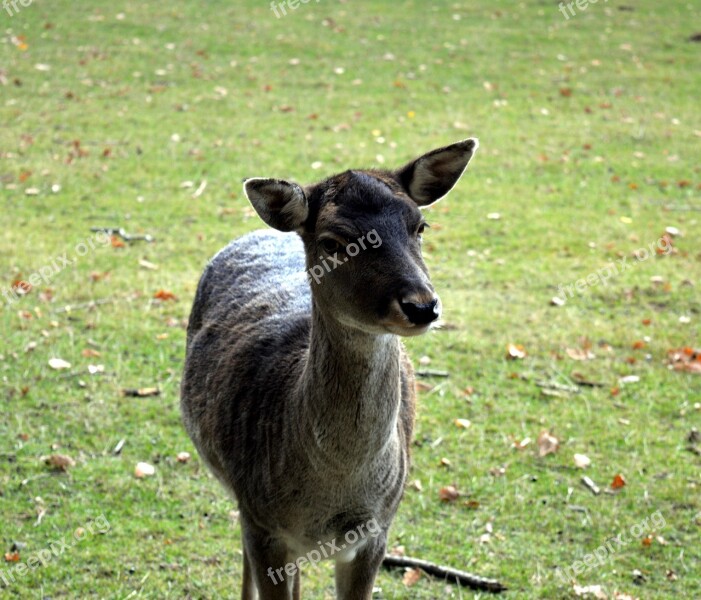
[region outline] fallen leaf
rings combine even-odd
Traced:
[[[6,562],[19,562],[20,560],[20,556],[19,552],[14,551],[16,552],[9,552],[5,553],[4,558]]]
[[[538,435],[537,441],[539,456],[543,457],[549,454],[555,453],[559,448],[559,440],[547,431],[543,431]]]
[[[591,465],[591,460],[588,456],[581,454],[574,454],[574,460],[575,466],[579,468],[584,469]]]
[[[555,296],[551,298],[550,305],[560,307],[565,305],[566,304],[566,300],[557,296]]]
[[[143,478],[153,476],[155,473],[155,467],[147,463],[143,462],[140,462],[136,465],[134,473],[135,477],[139,478]]]
[[[566,354],[574,360],[581,361],[590,360],[595,358],[595,356],[591,350],[587,348],[574,348],[576,349],[566,348]]]
[[[56,370],[60,370],[67,369],[71,368],[71,364],[63,359],[57,358],[51,358],[48,363],[50,367]]]
[[[527,437],[523,439],[519,441],[520,440],[513,440],[513,447],[518,450],[522,450],[526,448],[531,442],[531,438]]]
[[[156,292],[153,297],[161,301],[177,300],[176,296],[172,292],[162,289]]]
[[[622,474],[616,474],[613,479],[610,487],[615,490],[623,488],[626,484],[626,481]]]
[[[598,585],[580,586],[576,584],[573,587],[573,591],[576,597],[592,597],[601,600],[607,600],[608,598],[607,594],[603,590],[602,586]]]
[[[144,268],[147,269],[152,270],[156,270],[159,268],[157,264],[151,263],[151,262],[144,259],[140,259],[139,261],[139,265]]]
[[[701,374],[701,349],[695,349],[691,347],[681,347],[683,348],[673,349],[668,351],[668,358],[667,363],[672,370],[686,372],[690,373]]]
[[[446,502],[453,502],[458,499],[459,495],[460,495],[456,487],[452,485],[449,485],[444,487],[439,490],[439,497],[441,501]]]
[[[82,356],[87,358],[100,357],[102,354],[98,351],[94,349],[90,348],[86,348],[81,351]]]
[[[25,295],[29,293],[34,287],[28,282],[24,281],[20,279],[16,279],[11,285],[13,291],[20,295]]]
[[[415,384],[418,391],[425,392],[432,391],[435,387],[435,385],[430,384],[426,382],[418,380]]]
[[[404,573],[403,580],[404,586],[411,587],[417,583],[421,579],[422,573],[421,569],[414,568],[408,570]]]
[[[423,487],[420,481],[421,480],[415,479],[408,483],[407,487],[419,492],[423,492]]]
[[[63,471],[67,471],[67,469],[75,466],[75,461],[70,457],[66,455],[58,454],[54,454],[43,458],[44,463],[58,470]]]
[[[526,352],[523,346],[519,344],[514,344],[510,343],[507,347],[507,351],[506,358],[510,360],[517,360],[525,358]]]

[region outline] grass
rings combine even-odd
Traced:
[[[701,247],[699,78],[701,46],[689,41],[700,10],[684,1],[592,4],[566,21],[554,0],[455,3],[310,1],[278,20],[265,2],[150,3],[119,0],[108,5],[36,0],[11,17],[2,10],[0,133],[0,279],[3,291],[65,255],[76,260],[16,302],[1,302],[0,537],[6,553],[19,541],[22,563],[83,526],[84,538],[48,562],[19,576],[15,562],[0,562],[0,574],[16,572],[16,582],[0,587],[1,598],[236,598],[241,574],[239,531],[232,505],[198,459],[179,421],[178,388],[184,353],[184,328],[197,281],[206,260],[233,237],[262,226],[240,191],[243,176],[275,176],[307,182],[350,167],[398,165],[422,152],[468,136],[479,136],[482,146],[463,180],[446,200],[430,211],[426,255],[450,327],[406,343],[412,356],[451,373],[447,380],[429,380],[421,395],[411,477],[423,490],[408,489],[391,533],[391,546],[403,545],[407,554],[497,577],[509,585],[508,598],[573,598],[575,591],[555,574],[623,532],[628,542],[602,563],[576,575],[577,582],[641,598],[699,598],[701,457],[687,450],[690,429],[701,428],[701,375],[670,370],[665,362],[670,348],[699,345]],[[399,573],[381,572],[377,598],[483,598],[425,577],[408,589]],[[625,255],[632,266],[603,284],[584,287],[559,308],[549,304],[559,285],[570,285]],[[94,226],[116,226],[157,240],[97,247],[78,257]],[[681,230],[673,254],[636,261],[632,252],[657,241],[669,225]],[[305,571],[306,598],[333,597],[330,564]],[[606,491],[595,496],[582,485],[572,454],[584,453],[593,461],[586,473]],[[41,459],[53,453],[68,454],[78,463],[64,474],[51,471]],[[546,429],[561,441],[559,451],[540,458],[535,440]],[[574,372],[603,386],[551,393],[554,382],[571,386]],[[160,397],[124,397],[121,389],[158,386]],[[138,481],[132,473],[139,460],[156,465],[156,476]],[[453,504],[439,501],[439,489],[454,484],[462,496]],[[590,345],[595,359],[575,362],[567,352]],[[524,345],[525,359],[505,360],[509,343]],[[110,524],[105,534],[87,526],[101,515]],[[68,370],[52,370],[47,361],[59,357],[72,364]],[[619,472],[628,483],[614,494],[607,488]],[[177,300],[153,300],[158,290],[171,291]],[[181,450],[194,453],[189,464],[175,461]],[[456,417],[473,421],[467,430],[454,426]],[[88,364],[105,365],[102,373],[88,374]],[[520,451],[513,445],[526,437],[534,441]],[[658,512],[665,525],[650,524]]]

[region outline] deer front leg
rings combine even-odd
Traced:
[[[299,572],[291,576],[285,572],[285,567],[288,562],[288,550],[283,543],[272,538],[263,532],[254,531],[249,527],[244,527],[243,539],[244,549],[244,562],[242,600],[300,600],[300,576]]]
[[[337,600],[371,600],[375,580],[385,554],[386,546],[386,535],[382,534],[378,537],[369,539],[365,546],[361,549],[351,562],[343,562],[337,561],[335,567],[336,591]]]

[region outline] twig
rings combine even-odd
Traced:
[[[546,389],[566,392],[573,393],[579,393],[580,391],[577,387],[559,383],[554,381],[536,381],[536,386]]]
[[[127,242],[143,240],[150,243],[154,241],[154,237],[148,234],[140,235],[136,235],[128,234],[122,227],[91,227],[91,231],[96,232],[103,232],[109,235],[117,235]]]
[[[98,304],[99,305],[110,303],[116,301],[116,298],[103,298],[79,304],[70,305],[66,305],[62,307],[56,309],[54,312],[58,313],[71,312],[76,310],[89,309],[95,308]]]
[[[416,568],[420,569],[429,575],[435,577],[473,589],[497,593],[504,591],[508,588],[498,581],[486,578],[466,572],[444,566],[440,566],[425,560],[408,557],[388,555],[383,559],[383,566],[388,569],[393,568]]]
[[[595,495],[599,495],[601,490],[593,481],[592,479],[587,476],[583,476],[581,480],[584,485]]]
[[[421,377],[442,377],[446,378],[450,376],[448,371],[433,370],[428,369],[428,370],[416,370],[416,376]]]

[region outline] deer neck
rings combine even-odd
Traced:
[[[372,335],[344,325],[322,313],[314,303],[312,311],[312,323],[309,356],[302,379],[302,412],[299,423],[307,439],[312,438],[310,458],[328,467],[333,465],[347,469],[352,465],[366,464],[379,459],[387,452],[397,451],[398,440],[397,425],[401,395],[400,362],[400,342],[393,334]]]

